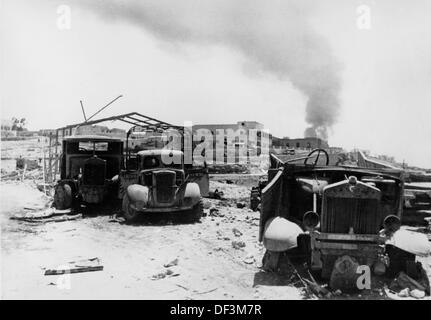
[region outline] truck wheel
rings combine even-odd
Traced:
[[[203,215],[203,204],[202,197],[197,204],[191,209],[189,213],[189,217],[188,217],[190,222],[195,222],[200,221],[200,220]]]
[[[123,198],[122,208],[123,210],[124,217],[127,222],[132,222],[136,221],[138,216],[138,212],[130,207],[130,200],[127,194],[125,194]]]
[[[55,190],[54,199],[54,207],[57,209],[62,210],[71,208],[72,204],[72,190],[69,184],[61,184],[56,186]]]

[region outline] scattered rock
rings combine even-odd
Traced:
[[[244,259],[243,262],[247,264],[253,264],[255,261],[255,259],[253,255],[251,254],[247,255]]]
[[[242,202],[238,202],[236,205],[238,209],[239,207],[241,209],[246,207],[246,204]]]
[[[220,193],[217,188],[214,192],[211,192],[210,190],[208,197],[209,195],[209,198],[220,200],[223,200],[223,195],[224,195],[222,191]]]
[[[176,258],[171,261],[165,264],[164,265],[165,268],[167,268],[178,265],[179,260],[180,259]]]
[[[167,271],[165,270],[166,271],[162,271],[156,274],[151,277],[151,280],[159,280],[165,278],[167,275]]]
[[[213,207],[212,206],[209,210],[209,216],[215,217],[213,216],[219,216],[219,210],[217,208]]]
[[[173,270],[169,268],[166,269],[156,274],[151,277],[151,280],[158,280],[168,277],[166,276],[172,277],[179,276],[180,274],[180,273]]]
[[[243,234],[241,231],[236,228],[233,228],[232,231],[235,236],[238,237],[242,236]]]
[[[240,249],[245,247],[246,245],[244,241],[232,241],[232,247],[236,249]]]

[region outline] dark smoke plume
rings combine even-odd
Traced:
[[[340,89],[339,71],[341,67],[334,57],[326,40],[311,28],[308,21],[313,6],[307,1],[269,0],[133,0],[124,1],[115,0],[82,1],[83,5],[91,8],[109,21],[124,20],[138,25],[162,39],[177,42],[190,42],[200,44],[221,44],[240,51],[260,68],[277,76],[281,79],[287,79],[308,98],[306,109],[306,121],[310,126],[305,132],[305,136],[316,136],[327,139],[327,131],[336,121],[339,108],[338,94]]]

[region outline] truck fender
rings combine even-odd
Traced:
[[[290,221],[285,218],[281,217],[273,217],[266,222],[263,237],[263,243],[266,249],[276,252],[280,252],[288,250],[297,247],[297,237],[304,232],[296,223]]]
[[[186,186],[184,193],[184,205],[194,205],[198,203],[201,198],[200,189],[198,184],[193,182],[189,182]]]
[[[128,186],[126,191],[126,195],[129,199],[131,205],[135,207],[134,209],[137,210],[143,209],[147,207],[148,202],[149,198],[149,192],[148,187],[137,184],[133,184]]]

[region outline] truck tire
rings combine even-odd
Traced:
[[[128,193],[126,193],[123,198],[122,206],[123,212],[124,217],[126,221],[127,222],[131,223],[136,221],[139,214],[138,213],[138,212],[130,207],[130,200],[127,194]]]
[[[60,184],[55,187],[54,201],[54,207],[59,210],[61,210],[68,209],[72,207],[72,190],[70,185],[68,184]]]
[[[200,221],[200,220],[203,215],[203,201],[201,197],[198,202],[188,213],[188,220],[191,222],[196,222]]]

